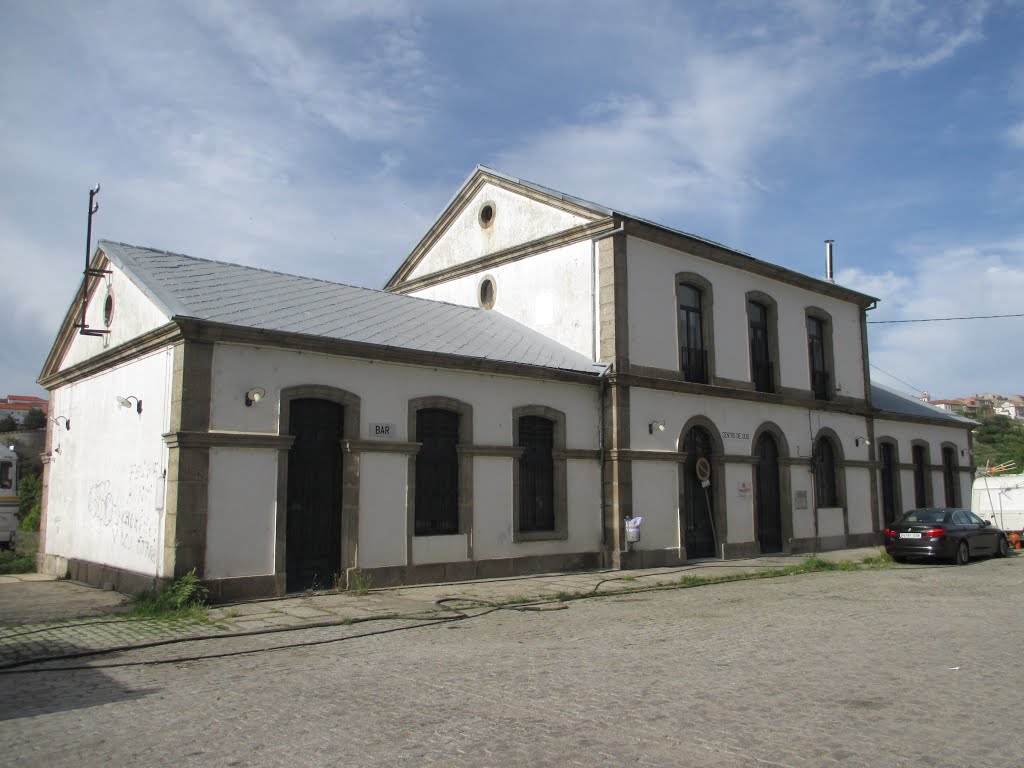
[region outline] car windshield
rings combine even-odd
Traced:
[[[946,522],[949,511],[942,509],[920,509],[907,512],[899,522],[904,523],[937,523]]]

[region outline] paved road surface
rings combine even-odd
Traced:
[[[827,573],[571,602],[565,610],[538,612],[499,611],[456,622],[429,625],[392,621],[167,646],[89,661],[90,669],[0,675],[0,762],[14,766],[420,766],[794,766],[1021,766],[1024,760],[1020,729],[1024,698],[1020,667],[1024,628],[1024,556],[952,566],[903,567],[873,572]],[[267,652],[259,648],[300,642],[323,644]],[[96,668],[116,662],[153,662],[178,658],[172,663]],[[196,661],[181,657],[257,651]]]

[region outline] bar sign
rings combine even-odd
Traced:
[[[393,439],[396,435],[396,425],[392,424],[374,423],[369,423],[369,437],[377,439]]]

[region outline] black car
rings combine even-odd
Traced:
[[[951,560],[958,565],[965,565],[972,556],[983,555],[1006,556],[1009,548],[1006,533],[966,509],[942,507],[917,509],[909,511],[885,529],[885,550],[896,562],[904,562],[910,558],[938,558]]]

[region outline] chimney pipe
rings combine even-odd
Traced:
[[[833,271],[833,245],[834,241],[830,239],[824,241],[826,245],[826,279],[830,282],[834,282]]]

